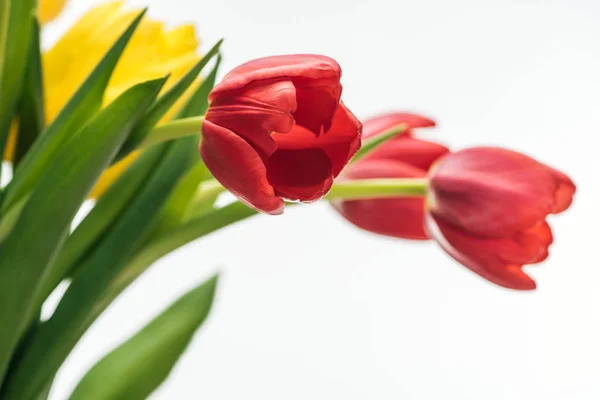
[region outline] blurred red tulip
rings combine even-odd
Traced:
[[[360,147],[362,125],[340,100],[342,91],[340,66],[333,59],[317,55],[285,55],[253,60],[234,69],[214,88],[209,97],[211,103],[203,125],[200,152],[207,166],[219,182],[246,204],[264,213],[277,214],[283,212],[284,200],[308,202],[319,200],[329,191],[334,179]]]
[[[436,162],[429,174],[430,178],[427,200],[427,225],[430,235],[455,259],[479,275],[498,285],[519,290],[532,290],[537,285],[522,269],[523,265],[539,263],[547,258],[549,247],[553,240],[551,230],[545,219],[548,215],[562,212],[570,206],[575,190],[575,185],[567,176],[523,154],[498,148],[472,148],[447,155]]]
[[[403,123],[408,127],[405,133],[382,144],[362,159],[348,166],[340,179],[410,178],[425,177],[429,168],[434,161],[448,152],[447,148],[439,144],[418,139],[412,135],[412,130],[416,128],[436,126],[434,121],[414,114],[400,113],[390,113],[364,121],[364,139],[375,136]],[[424,216],[425,210],[423,198],[387,198],[340,201],[333,201],[333,205],[348,221],[365,230],[383,235],[416,240],[427,240],[428,236],[424,227]]]

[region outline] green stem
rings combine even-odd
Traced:
[[[151,130],[141,143],[139,147],[141,150],[162,142],[189,136],[194,135],[200,135],[204,118],[204,116],[185,118],[172,121],[158,126]]]
[[[381,179],[373,179],[351,180],[336,182],[331,189],[325,199],[330,200],[350,200],[374,198],[399,197],[425,197],[428,182],[426,178],[383,178]],[[211,199],[227,190],[217,181],[214,179],[202,182],[199,186],[191,203],[190,209],[201,205],[206,199]]]
[[[361,148],[359,149],[350,162],[355,162],[369,154],[374,150],[391,139],[407,132],[408,128],[406,124],[402,123],[403,124],[396,125],[381,133],[363,140]]]
[[[373,179],[353,180],[343,181],[335,183],[329,193],[325,198],[329,200],[351,200],[373,198],[400,197],[425,197],[427,186],[427,178],[386,178],[384,179]]]

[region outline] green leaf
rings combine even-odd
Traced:
[[[134,198],[159,164],[167,149],[167,146],[156,146],[146,152],[134,162],[100,198],[94,207],[68,238],[56,259],[51,265],[43,280],[35,302],[34,310],[39,310],[45,300],[63,279],[72,274],[75,266],[92,250],[95,245]],[[3,226],[0,220],[0,235]]]
[[[94,247],[92,253],[85,258],[80,266],[76,266],[77,272],[73,278],[72,282],[51,318],[37,326],[30,335],[20,358],[14,362],[14,366],[7,382],[3,400],[25,400],[34,399],[51,381],[59,368],[75,345],[91,324],[124,288],[119,285],[119,280],[124,278],[121,274],[129,259],[143,243],[180,176],[184,173],[198,156],[196,140],[192,137],[185,140],[170,143],[168,152],[151,178],[141,189],[140,193],[130,204],[113,226]]]
[[[219,182],[214,179],[207,179],[198,185],[194,194],[187,206],[184,220],[187,221],[198,217],[213,211],[216,209],[215,204],[220,194],[227,191]]]
[[[54,160],[65,142],[84,126],[83,125],[100,109],[106,87],[117,63],[126,46],[146,11],[142,11],[107,53],[94,70],[62,110],[53,122],[35,142],[15,171],[12,182],[7,186],[1,211],[5,211],[33,189],[49,166]]]
[[[213,300],[217,283],[217,276],[187,293],[133,337],[118,347],[102,359],[87,373],[71,395],[70,400],[113,400],[117,399],[144,400],[167,378],[173,367],[192,339],[194,334],[208,316]]]
[[[198,188],[198,184],[212,177],[211,173],[206,167],[199,157],[196,165],[183,177],[167,203],[163,209],[159,220],[150,238],[151,239],[168,231],[179,224],[188,216],[187,212],[191,202]],[[208,96],[214,85],[216,80],[216,76],[221,62],[221,56],[219,55],[213,68],[201,85],[191,97],[186,105],[179,114],[177,118],[188,118],[206,113],[208,106]],[[211,209],[218,195],[215,195],[212,201],[207,201],[203,204],[206,206],[205,210]],[[198,205],[195,210],[199,209]]]
[[[155,237],[163,233],[167,232],[172,228],[180,224],[186,214],[186,210],[198,187],[198,183],[210,177],[210,173],[204,163],[199,159],[196,165],[187,172],[179,181],[163,209],[159,219],[156,224],[151,237]]]
[[[44,128],[45,124],[44,99],[42,76],[42,65],[40,49],[40,28],[38,22],[34,18],[33,29],[33,36],[32,38],[21,99],[19,106],[19,125],[16,148],[13,158],[13,165],[16,167]]]
[[[32,35],[32,22],[37,0],[0,0],[0,155],[4,150],[10,126],[14,116],[19,99]]]
[[[116,297],[148,267],[138,263],[131,268],[130,261],[137,250],[145,245],[157,219],[178,180],[198,159],[198,138],[187,137],[163,144],[169,146],[169,150],[151,178],[111,228],[95,244],[91,253],[87,254],[80,264],[74,267],[77,273],[52,317],[47,321],[35,327],[24,345],[22,354],[14,362],[5,391],[6,397],[0,396],[3,400],[32,400],[47,388],[60,366],[89,326]],[[207,78],[193,95],[177,117],[183,118],[204,114],[208,105],[207,97],[214,84],[218,65],[221,57]],[[244,206],[242,212],[247,213],[249,209]]]
[[[385,143],[389,140],[397,136],[406,132],[407,128],[406,124],[399,124],[377,135],[363,141],[362,146],[350,162],[354,162],[364,157],[381,145]]]
[[[207,111],[209,103],[208,100],[208,96],[214,86],[216,80],[216,76],[222,60],[220,53],[212,70],[197,90],[190,98],[179,114],[177,118],[185,118],[203,115]]]
[[[138,147],[144,140],[151,130],[185,92],[196,79],[202,70],[208,63],[218,52],[223,41],[222,39],[217,42],[201,60],[168,91],[158,99],[152,107],[148,111],[146,115],[134,130],[129,138],[121,150],[118,158],[122,158]]]
[[[115,280],[115,285],[112,292],[118,292],[122,290],[139,276],[156,261],[167,254],[192,241],[209,234],[219,229],[237,222],[257,214],[257,212],[238,201],[237,201],[215,211],[183,223],[158,237],[148,243],[139,251],[135,255],[124,269],[120,273],[120,278]]]
[[[161,79],[137,85],[127,91],[90,121],[88,125],[74,136],[64,145],[54,161],[43,175],[40,184],[36,186],[10,234],[0,246],[0,377],[2,377],[16,345],[28,323],[32,312],[34,297],[44,274],[69,232],[70,223],[99,176],[114,156],[135,124],[154,100],[165,80]]]

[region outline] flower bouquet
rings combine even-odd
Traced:
[[[40,25],[57,16],[65,0],[0,0],[0,144],[4,151],[3,185],[0,195],[0,398],[4,400],[37,400],[47,398],[58,370],[86,331],[118,296],[159,258],[196,239],[257,214],[281,215],[286,207],[324,200],[353,225],[376,234],[407,240],[435,240],[455,260],[491,283],[515,290],[533,290],[536,284],[523,270],[523,266],[544,261],[553,240],[547,217],[569,208],[576,188],[568,176],[523,154],[502,148],[482,147],[457,150],[417,137],[416,130],[436,126],[431,118],[403,112],[387,113],[361,121],[342,100],[341,67],[332,57],[311,54],[279,55],[252,60],[230,71],[219,80],[221,40],[200,57],[193,28],[185,25],[168,31],[161,23],[144,18],[144,10],[130,10],[117,0],[89,10],[50,50],[40,50]],[[69,398],[73,399],[145,399],[164,381],[210,310],[218,279],[216,275],[181,297],[143,329],[105,356],[86,374]],[[64,282],[69,284],[52,315],[41,317],[42,304]],[[238,199],[224,205],[216,200],[227,191]]]

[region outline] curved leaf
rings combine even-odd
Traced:
[[[43,175],[39,185],[35,188],[9,235],[0,246],[0,377],[4,375],[5,370],[17,343],[28,323],[33,310],[33,299],[42,278],[69,231],[70,223],[99,176],[114,156],[134,125],[157,95],[165,80],[161,79],[137,85],[127,91],[95,117],[87,126],[68,141],[49,168]]]
[[[85,123],[100,109],[105,90],[114,69],[129,40],[143,17],[144,10],[131,24],[107,53],[94,70],[62,110],[53,122],[35,142],[16,169],[12,180],[6,188],[6,193],[3,200],[2,207],[3,212],[13,205],[30,192],[53,161],[66,141],[82,128]]]
[[[145,400],[168,376],[179,357],[184,352],[196,331],[209,314],[213,300],[217,282],[216,276],[182,297],[133,337],[115,349],[101,360],[87,373],[71,395],[70,400],[113,400],[117,399],[138,400]]]

